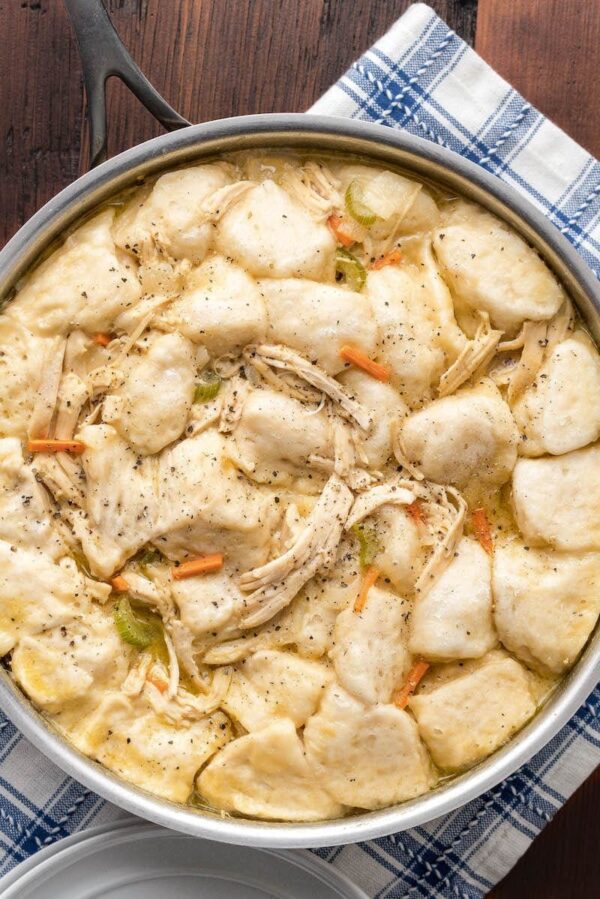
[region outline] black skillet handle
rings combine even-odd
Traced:
[[[140,70],[121,41],[101,0],[64,0],[75,32],[82,64],[87,101],[87,113],[90,129],[90,169],[107,159],[106,95],[105,88],[106,80],[112,76],[118,76],[159,122],[169,131],[184,127],[191,124],[176,112],[153,87]]]

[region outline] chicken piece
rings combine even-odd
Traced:
[[[11,657],[12,674],[25,692],[37,706],[49,711],[57,711],[65,705],[84,699],[90,700],[93,691],[97,700],[106,690],[119,687],[127,674],[131,648],[120,639],[116,630],[111,610],[104,610],[90,605],[83,616],[35,635],[21,637]]]
[[[438,382],[445,365],[445,354],[440,342],[440,324],[435,303],[424,288],[421,270],[416,265],[404,265],[400,267],[391,265],[368,273],[366,289],[379,330],[380,351],[376,359],[390,367],[392,385],[398,389],[407,403],[412,407],[420,405],[432,396],[432,386]]]
[[[0,540],[0,655],[4,656],[22,639],[65,624],[88,613],[90,608],[83,577],[78,571],[73,561],[67,558],[60,564],[56,564],[45,554]]]
[[[13,305],[9,304],[0,316],[0,382],[2,386],[0,393],[0,435],[5,436],[25,437],[37,396],[31,387],[38,383],[40,371],[40,360],[44,357],[49,340],[33,334],[24,326],[13,312]]]
[[[526,319],[537,321],[550,319],[558,311],[564,300],[564,294],[556,279],[536,252],[511,228],[495,216],[473,204],[460,200],[453,203],[445,210],[444,219],[434,238],[434,249],[444,276],[457,302],[467,308],[489,312],[492,327],[514,334]]]
[[[173,598],[178,608],[181,621],[195,637],[216,632],[227,626],[236,615],[243,613],[245,597],[234,582],[229,571],[223,570],[202,576],[172,582],[171,586]]]
[[[454,772],[467,768],[489,755],[501,746],[532,717],[537,708],[532,695],[526,670],[517,661],[494,651],[466,670],[461,665],[451,666],[446,679],[437,684],[433,676],[430,688],[418,688],[418,693],[409,700],[409,706],[417,720],[419,732],[426,744],[436,765],[443,771]]]
[[[281,718],[290,719],[297,728],[302,727],[306,721],[317,709],[324,691],[332,679],[332,672],[323,664],[303,659],[294,653],[263,650],[255,653],[238,665],[234,671],[230,686],[222,705],[223,710],[250,732],[258,730]]]
[[[458,545],[453,558],[431,587],[417,598],[411,620],[410,651],[431,661],[449,661],[456,659],[481,657],[495,645],[497,640],[492,617],[491,558],[476,541],[464,536]]]
[[[115,394],[109,395],[105,401],[103,419],[112,425],[134,450],[143,455],[155,454],[180,437],[186,425],[192,405],[196,367],[193,344],[178,333],[159,335],[152,340],[146,353],[134,360],[128,372],[124,383]]]
[[[259,288],[265,304],[268,316],[268,340],[273,343],[282,344],[296,350],[314,362],[330,375],[335,375],[343,370],[346,364],[340,355],[341,348],[348,344],[357,345],[368,357],[376,353],[377,330],[368,299],[363,294],[347,288],[298,278],[282,280],[268,279],[259,281]]]
[[[547,543],[559,550],[577,552],[581,551],[600,550],[600,445],[595,445],[559,456],[536,459],[519,459],[514,469],[512,496],[514,509],[519,529],[527,544],[540,546]]]
[[[346,805],[366,809],[380,808],[421,795],[433,786],[435,779],[426,749],[421,741],[416,724],[408,713],[388,703],[366,706],[337,685],[333,685],[327,690],[318,713],[309,719],[304,730],[305,751],[308,762],[332,796]]]
[[[59,249],[34,270],[18,293],[11,306],[12,313],[35,334],[52,335],[65,334],[74,328],[80,328],[89,333],[108,331],[113,321],[120,313],[140,300],[141,289],[137,275],[137,263],[115,246],[111,233],[111,227],[115,213],[113,208],[107,208],[73,232]]]
[[[210,164],[181,169],[161,175],[150,190],[136,193],[130,202],[115,220],[113,231],[116,244],[142,260],[155,262],[156,249],[164,251],[175,259],[188,259],[194,263],[201,263],[211,245],[213,230],[208,214],[203,211],[203,206],[211,196],[231,182],[227,167],[219,164]]]
[[[329,654],[333,661],[338,682],[349,693],[368,705],[390,702],[395,688],[402,683],[410,668],[411,658],[407,645],[408,635],[407,622],[410,616],[412,604],[387,589],[372,587],[369,591],[368,600],[360,614],[356,614],[353,608],[347,608],[338,615],[333,636],[333,646]]]
[[[189,274],[184,292],[165,308],[160,310],[154,320],[155,326],[168,331],[176,329],[187,338],[206,347],[212,356],[219,356],[230,353],[237,355],[245,345],[265,340],[267,325],[267,317],[263,299],[256,283],[243,269],[220,256],[212,256]]]
[[[355,368],[349,368],[338,377],[340,382],[370,415],[372,422],[371,426],[365,435],[361,435],[361,445],[369,467],[378,469],[384,466],[392,454],[392,425],[399,419],[403,419],[408,413],[408,408],[398,392],[390,384],[382,382]]]
[[[327,457],[332,456],[333,444],[329,421],[325,410],[314,414],[314,409],[293,398],[269,388],[253,390],[245,401],[239,422],[233,434],[232,458],[249,477],[260,483],[266,483],[276,486],[292,486],[296,478],[309,475],[309,457],[314,454]],[[317,477],[313,490],[318,490],[321,484]]]
[[[50,506],[47,495],[36,479],[31,467],[25,465],[20,441],[15,438],[0,438],[0,539],[27,549],[45,553],[50,559],[55,561],[66,553],[65,543],[60,533],[53,525]]]
[[[220,218],[215,231],[215,245],[221,254],[232,259],[256,277],[288,278],[301,277],[317,280],[333,280],[335,241],[326,224],[316,222],[305,208],[271,180],[266,180],[250,190]]]
[[[41,364],[41,372],[37,389],[37,396],[28,428],[28,438],[46,438],[50,436],[52,422],[57,404],[67,340],[60,335],[47,342],[44,358]]]
[[[157,509],[155,485],[158,474],[158,459],[138,456],[110,425],[87,425],[80,430],[78,437],[87,447],[81,457],[87,484],[84,511],[73,518],[73,527],[89,563],[93,575],[107,579],[132,555],[149,541],[154,534]]]
[[[242,629],[253,628],[267,621],[288,605],[308,580],[322,568],[328,568],[335,559],[353,498],[352,493],[335,473],[329,479],[320,497],[306,521],[305,526],[292,545],[286,552],[262,566],[243,574],[239,582],[242,590],[251,591],[247,597],[246,613],[241,623]]]
[[[497,487],[508,479],[516,461],[518,433],[509,409],[495,386],[487,379],[479,382],[476,387],[460,389],[455,395],[434,401],[428,406],[405,419],[401,433],[404,449],[410,462],[417,466],[427,478],[437,483],[454,485],[460,489],[476,484]]]
[[[513,414],[524,439],[520,442],[519,451],[522,455],[535,457],[546,454],[558,455],[581,448],[597,440],[600,436],[600,405],[597,400],[600,393],[600,357],[593,343],[582,330],[556,345],[552,354],[539,371],[532,385],[522,395],[513,406]]]
[[[197,782],[198,792],[215,807],[251,817],[270,820],[313,821],[341,816],[344,810],[318,783],[304,755],[302,744],[291,720],[281,719],[264,728],[233,741],[214,757],[199,776]]]
[[[238,573],[253,565],[263,564],[268,556],[272,538],[280,516],[277,505],[273,504],[271,494],[257,487],[235,469],[228,457],[230,442],[211,428],[193,438],[186,439],[162,454],[159,466],[158,483],[159,487],[158,504],[159,513],[154,529],[156,545],[170,558],[177,560],[219,551],[227,556],[231,571]]]
[[[581,556],[562,555],[551,551],[527,548],[519,541],[496,547],[494,558],[493,582],[495,623],[502,643],[523,662],[543,674],[562,674],[572,666],[594,627],[600,613],[600,554],[588,554]]]

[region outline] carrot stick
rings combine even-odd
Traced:
[[[372,263],[369,267],[372,270],[378,270],[387,266],[399,263],[402,258],[402,253],[400,249],[396,248],[390,252],[380,257]]]
[[[168,688],[168,684],[161,679],[152,675],[148,675],[146,678],[147,682],[151,683],[153,685],[163,694]]]
[[[342,218],[336,214],[333,214],[328,217],[327,223],[335,238],[342,246],[346,248],[350,246],[354,243],[354,239],[351,234],[344,230]]]
[[[178,566],[172,568],[171,572],[173,579],[178,580],[187,578],[202,574],[219,570],[223,566],[224,558],[223,553],[215,553],[203,557],[185,562]]]
[[[416,524],[422,523],[424,518],[423,513],[419,499],[415,499],[413,502],[406,506],[406,510]]]
[[[411,695],[431,665],[423,660],[419,660],[413,666],[409,672],[406,682],[396,692],[393,697],[393,704],[400,709],[405,708]]]
[[[69,452],[77,454],[84,452],[85,448],[85,444],[80,441],[74,440],[60,440],[46,438],[42,439],[30,439],[28,442],[28,450],[32,453],[46,453]]]
[[[390,373],[389,369],[382,365],[371,360],[365,353],[355,346],[349,345],[344,345],[340,350],[340,355],[343,360],[354,365],[376,379],[383,382],[388,382],[390,378]]]
[[[110,334],[100,332],[93,335],[92,342],[100,346],[105,347],[111,342],[113,338]]]
[[[110,582],[113,589],[117,592],[125,592],[129,590],[129,586],[126,580],[122,576],[118,575],[113,577]]]
[[[376,582],[380,574],[379,569],[374,566],[371,566],[366,569],[359,593],[355,602],[354,608],[354,612],[359,613],[362,611],[366,603],[369,590]]]
[[[472,520],[474,535],[485,551],[491,556],[493,552],[493,541],[489,521],[485,509],[480,508],[472,511]]]

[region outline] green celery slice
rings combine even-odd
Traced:
[[[338,247],[336,251],[336,280],[348,284],[349,287],[356,292],[362,291],[366,281],[366,272],[364,267],[356,257],[343,248]]]
[[[208,402],[217,396],[221,387],[222,381],[221,377],[213,372],[209,371],[202,374],[202,380],[196,383],[193,402],[195,403],[203,403]]]
[[[364,194],[363,189],[359,181],[353,180],[348,186],[345,195],[345,204],[348,211],[354,220],[365,226],[371,226],[376,220],[377,216],[364,202]]]
[[[357,538],[359,543],[359,559],[361,567],[366,568],[372,565],[375,558],[382,550],[383,548],[376,535],[374,529],[368,527],[363,524],[354,524],[351,529]]]

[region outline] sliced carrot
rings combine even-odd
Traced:
[[[399,263],[402,259],[402,253],[400,249],[396,248],[390,252],[380,257],[369,266],[370,270],[378,270],[387,266]]]
[[[151,683],[153,685],[163,694],[168,688],[168,683],[157,677],[153,675],[149,674],[146,678],[147,682]]]
[[[354,612],[359,613],[363,610],[367,600],[369,590],[376,582],[380,574],[380,570],[374,566],[371,566],[366,569],[359,593],[355,602],[354,608]]]
[[[224,558],[223,553],[216,553],[185,562],[178,566],[171,569],[173,579],[178,580],[187,578],[202,574],[219,570],[223,566]]]
[[[28,450],[32,453],[46,453],[67,452],[79,454],[85,451],[85,444],[80,441],[74,440],[60,440],[46,438],[42,439],[30,439],[28,442]]]
[[[491,556],[493,552],[493,541],[489,521],[485,509],[479,508],[472,512],[472,520],[474,535],[485,551]]]
[[[330,215],[327,221],[329,227],[337,241],[344,247],[349,247],[355,242],[353,236],[348,231],[344,230],[344,223],[342,218],[339,215],[335,214]]]
[[[413,502],[407,505],[406,509],[409,514],[416,524],[422,523],[424,519],[422,508],[419,499],[415,499]]]
[[[125,592],[129,590],[129,586],[126,580],[122,576],[118,575],[113,577],[110,582],[113,589],[117,592]]]
[[[343,360],[354,365],[362,370],[379,381],[388,382],[390,378],[390,373],[389,369],[382,365],[373,361],[361,350],[357,347],[350,345],[344,345],[340,350],[340,355]]]
[[[393,697],[393,702],[398,708],[403,709],[405,708],[411,695],[431,665],[423,660],[419,660],[413,666],[409,672],[406,682],[396,692]]]
[[[93,335],[92,342],[100,346],[105,347],[111,342],[113,338],[110,334],[100,332]]]

